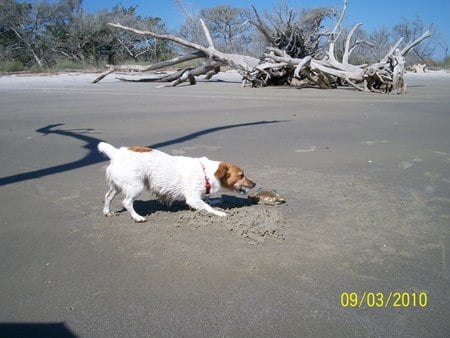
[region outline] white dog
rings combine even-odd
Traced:
[[[106,175],[109,185],[109,190],[106,194],[103,212],[105,216],[111,216],[110,204],[115,195],[121,191],[126,195],[123,204],[136,222],[142,222],[146,220],[134,210],[133,205],[134,201],[146,187],[156,195],[158,199],[170,204],[174,201],[181,200],[186,202],[190,207],[200,210],[204,210],[219,216],[227,216],[225,212],[216,210],[202,200],[209,195],[216,193],[220,188],[224,188],[244,193],[255,186],[254,182],[247,178],[239,167],[227,162],[212,161],[205,157],[195,158],[180,156],[172,156],[160,151],[151,148],[138,146],[117,148],[105,142],[101,142],[97,145],[99,150],[111,159],[110,163],[106,170]]]

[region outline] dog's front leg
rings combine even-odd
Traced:
[[[123,205],[128,211],[133,219],[137,222],[145,222],[146,220],[146,218],[138,214],[137,213],[134,209],[133,205],[134,199],[131,197],[127,196],[123,201]]]
[[[224,217],[222,216],[227,216],[227,213],[213,209],[213,208],[202,200],[197,198],[191,198],[187,197],[186,199],[186,203],[191,207],[197,210],[203,210],[218,216]]]

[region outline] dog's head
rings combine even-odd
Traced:
[[[248,190],[254,188],[256,184],[244,175],[244,173],[242,169],[235,165],[227,162],[220,162],[219,166],[217,170],[214,175],[219,180],[222,187],[228,189],[236,191],[241,193],[246,194]]]

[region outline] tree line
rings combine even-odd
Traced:
[[[0,0],[0,63],[10,65],[10,70],[32,67],[39,68],[51,68],[61,64],[65,65],[86,67],[90,66],[101,67],[107,64],[140,63],[151,63],[167,59],[180,52],[176,46],[167,42],[110,27],[107,22],[117,22],[137,29],[148,30],[162,34],[169,32],[162,18],[137,15],[137,7],[117,5],[110,10],[105,10],[94,13],[85,13],[81,0],[71,0],[22,2],[11,0]],[[258,28],[257,11],[250,8],[239,8],[228,5],[220,5],[209,8],[203,8],[195,13],[187,9],[183,1],[179,0],[177,4],[184,11],[185,21],[176,34],[190,41],[206,45],[199,18],[202,18],[208,27],[219,51],[260,57],[264,52],[267,42]],[[329,8],[302,9],[296,10],[289,8],[283,0],[269,12],[264,13],[264,18],[273,31],[287,32],[291,31],[296,33],[296,43],[291,48],[297,48],[300,56],[304,53],[310,55],[321,53],[320,34],[326,35],[325,21],[336,19],[337,10]],[[373,32],[366,32],[360,27],[353,35],[359,42],[352,53],[353,63],[371,63],[379,59],[400,36],[409,42],[430,28],[420,17],[402,20],[391,28],[382,27]],[[442,48],[446,55],[448,48],[438,32],[431,26],[432,38],[415,48],[408,60],[409,63],[425,62],[430,63],[437,48]],[[336,44],[337,54],[343,54],[345,41],[343,39]],[[292,39],[287,39],[286,43],[291,43]]]
[[[55,2],[44,1],[30,2],[20,2],[13,0],[0,0],[0,57],[3,63],[10,62],[17,66],[48,68],[62,62],[66,64],[86,66],[92,65],[99,66],[106,63],[113,64],[128,61],[136,62],[141,61],[151,62],[168,57],[173,52],[168,44],[157,40],[119,31],[112,28],[106,23],[119,21],[135,27],[148,28],[163,33],[167,28],[159,17],[143,17],[136,14],[137,7],[124,7],[118,4],[110,10],[106,10],[95,13],[86,13],[83,9],[81,0],[62,0]]]

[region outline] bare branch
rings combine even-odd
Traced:
[[[401,55],[404,56],[412,49],[418,44],[425,39],[431,36],[431,34],[430,30],[428,30],[419,37],[413,41],[407,44],[400,52]]]
[[[394,52],[398,47],[403,40],[403,37],[401,37],[390,49],[388,53],[386,55],[380,62],[381,63],[386,63],[388,59]]]
[[[347,7],[347,0],[344,0],[343,8],[342,9],[337,22],[330,34],[332,40],[334,41],[336,40],[335,36],[340,34],[340,31],[343,18],[344,18]]]
[[[328,36],[329,42],[329,46],[328,53],[327,53],[331,63],[337,63],[336,57],[335,54],[335,44],[341,33],[341,27],[342,21],[344,17],[347,6],[347,0],[344,0],[344,4],[336,24],[331,32]]]
[[[140,30],[125,26],[124,26],[119,23],[108,23],[110,26],[134,32],[134,33],[144,35],[149,35],[155,38],[165,40],[171,41],[186,47],[198,50],[202,52],[207,55],[208,53],[208,49],[200,45],[193,43],[181,38],[172,35],[164,34],[159,34],[151,31],[145,30]]]
[[[358,27],[362,25],[362,23],[355,24],[348,34],[345,45],[345,49],[342,63],[347,64],[348,64],[348,60],[351,53],[354,48],[350,48],[351,39],[354,33]]]
[[[204,33],[208,43],[209,48],[215,49],[214,48],[214,43],[210,34],[209,30],[206,25],[203,19],[200,19],[201,25],[203,29]]]
[[[174,58],[170,60],[159,62],[151,65],[145,66],[133,65],[129,65],[111,66],[108,71],[106,71],[99,75],[92,83],[96,83],[100,81],[108,75],[114,72],[121,71],[133,71],[144,72],[156,70],[172,66],[179,63],[196,59],[204,57],[201,53],[197,52],[194,53]]]
[[[276,45],[269,28],[267,26],[261,19],[255,7],[255,6],[252,5],[252,8],[255,14],[257,21],[257,23],[256,23],[252,21],[250,22],[257,27],[259,31],[263,34],[267,41],[271,43],[272,45]]]

